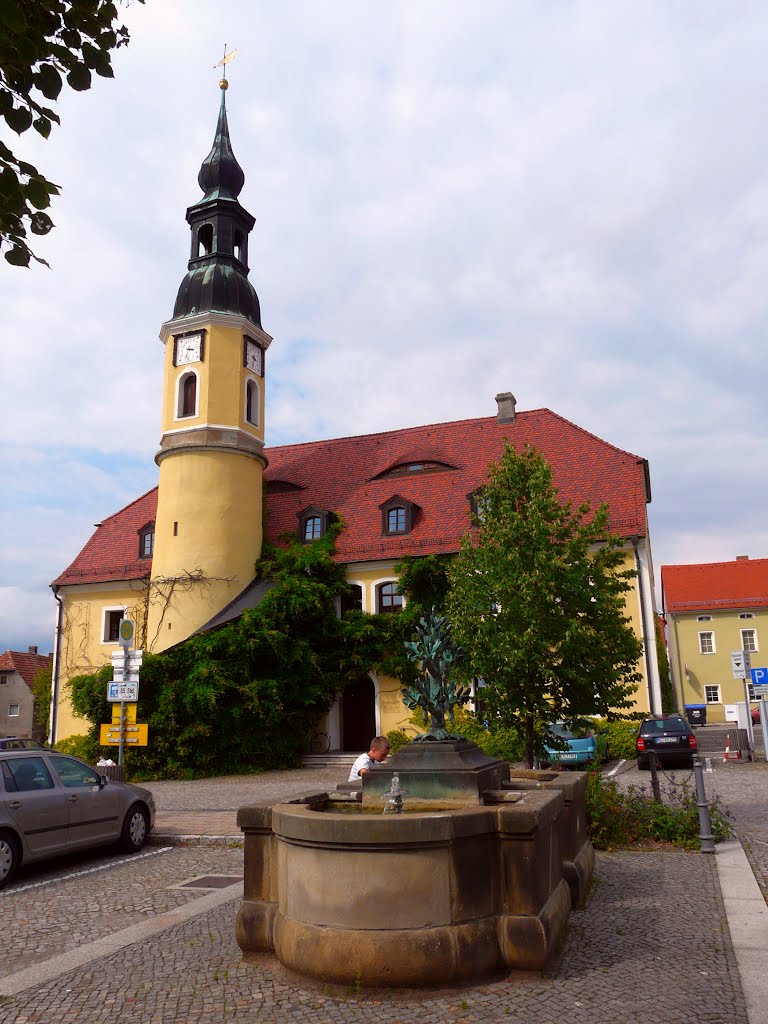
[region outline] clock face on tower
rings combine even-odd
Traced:
[[[179,366],[202,360],[203,340],[202,331],[197,333],[180,336],[175,338],[174,366]]]
[[[263,376],[263,350],[258,344],[247,337],[244,341],[244,363],[245,367],[260,376]]]

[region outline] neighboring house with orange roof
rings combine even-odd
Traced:
[[[232,152],[226,117],[224,84],[214,144],[197,177],[204,197],[186,211],[191,231],[191,256],[169,321],[161,326],[163,390],[158,486],[103,521],[74,561],[52,584],[59,607],[54,672],[54,736],[59,739],[88,727],[73,715],[64,685],[69,678],[109,663],[122,616],[136,621],[136,646],[157,653],[200,631],[221,624],[259,601],[264,588],[254,582],[263,541],[279,544],[286,533],[307,542],[323,535],[335,515],[344,521],[335,556],[345,566],[351,587],[349,605],[370,612],[397,612],[403,605],[394,566],[406,555],[456,554],[472,522],[472,507],[506,441],[519,450],[530,444],[550,462],[555,485],[563,502],[610,505],[610,528],[624,539],[626,565],[639,571],[626,611],[644,645],[637,709],[661,709],[654,629],[653,573],[646,510],[651,497],[647,461],[614,446],[547,409],[518,412],[513,394],[498,394],[496,415],[330,440],[265,448],[266,384],[270,336],[262,329],[260,301],[248,277],[248,237],[255,220],[238,202],[245,178]],[[326,722],[333,749],[364,751],[373,735],[400,726],[407,720],[398,680],[379,678],[370,671],[340,695]]]
[[[661,570],[663,614],[665,618],[671,672],[676,695],[680,705],[705,705],[708,722],[737,721],[736,705],[745,701],[743,681],[732,678],[731,652],[742,650],[750,652],[752,667],[765,667],[768,659],[768,558],[753,559],[741,554],[732,561],[700,564],[663,566]],[[749,696],[754,697],[748,681]]]
[[[39,656],[37,646],[30,646],[27,652],[21,652],[8,650],[0,654],[0,736],[37,737],[46,731],[34,726],[34,697],[32,691],[32,683],[39,670],[52,666],[52,655]]]

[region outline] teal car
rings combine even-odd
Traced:
[[[569,727],[565,722],[556,722],[548,725],[544,738],[544,753],[541,760],[542,766],[585,767],[597,762],[604,756],[604,747],[595,731],[591,728]],[[559,741],[556,746],[552,744],[555,739]]]

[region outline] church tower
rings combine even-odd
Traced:
[[[165,348],[162,424],[162,437],[156,459],[160,473],[147,624],[146,648],[157,653],[185,639],[234,599],[253,580],[255,564],[261,553],[263,524],[262,479],[264,466],[265,355],[272,339],[262,330],[258,296],[248,277],[248,238],[255,221],[238,200],[245,178],[231,148],[225,106],[227,79],[221,85],[221,103],[213,147],[202,164],[197,181],[205,195],[185,214],[191,230],[191,252],[187,272],[178,291],[172,319],[162,325],[160,336]]]

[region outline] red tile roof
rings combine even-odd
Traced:
[[[701,564],[662,566],[661,572],[664,609],[670,613],[710,610],[768,607],[768,559],[738,559],[733,561]]]
[[[609,504],[611,529],[623,536],[646,535],[647,465],[643,459],[615,447],[547,409],[519,412],[514,422],[498,423],[495,416],[266,449],[269,465],[264,479],[294,486],[268,494],[266,538],[276,544],[284,533],[297,533],[299,513],[311,505],[340,514],[347,525],[337,543],[340,562],[401,558],[404,554],[455,553],[470,524],[468,496],[486,482],[488,465],[500,457],[505,439],[520,450],[526,443],[541,451],[550,462],[559,497],[576,505],[586,501],[594,508],[605,501]],[[157,496],[155,489],[103,522],[69,568],[56,579],[55,585],[139,578],[149,573],[150,562],[137,560],[138,529],[154,518]],[[383,537],[380,506],[396,493],[419,507],[410,535]],[[380,477],[398,464],[435,461],[456,468]]]
[[[37,655],[26,652],[9,651],[0,654],[0,671],[16,671],[21,675],[25,683],[30,686],[36,674],[42,669],[52,665],[52,655]]]

